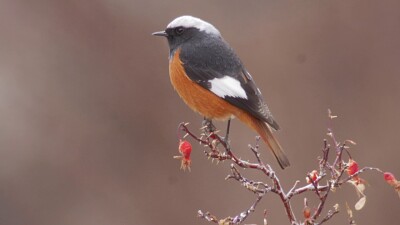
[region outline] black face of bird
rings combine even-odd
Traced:
[[[182,44],[194,37],[198,37],[202,36],[202,31],[194,27],[190,27],[188,28],[180,26],[179,27],[169,28],[168,28],[164,31],[157,32],[153,33],[153,35],[158,36],[163,36],[167,38],[170,49],[172,51],[174,50]]]

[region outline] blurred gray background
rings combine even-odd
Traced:
[[[217,166],[203,157],[202,148],[194,143],[192,173],[179,171],[179,161],[171,158],[178,153],[177,125],[182,121],[190,121],[192,130],[197,131],[202,119],[187,108],[170,86],[168,74],[168,48],[165,40],[151,36],[152,32],[162,30],[173,18],[185,14],[197,16],[213,23],[237,52],[256,81],[282,129],[277,136],[291,159],[292,167],[284,171],[280,169],[262,144],[262,157],[276,168],[282,182],[287,189],[297,180],[305,181],[305,174],[317,167],[316,158],[320,153],[328,124],[327,109],[331,108],[340,117],[332,123],[338,139],[352,139],[359,144],[352,149],[353,156],[361,166],[372,165],[400,175],[399,152],[400,100],[400,1],[230,1],[123,1],[99,0],[95,1],[63,0],[1,0],[0,8],[0,225],[73,225],[180,224],[208,224],[203,220],[196,218],[197,209],[208,210],[220,217],[233,216],[250,206],[256,197],[235,182],[223,180],[229,172],[229,164],[224,163]],[[400,220],[400,202],[398,196],[384,181],[380,174],[367,173],[361,177],[368,181],[366,207],[354,215],[358,224],[392,224]],[[267,195],[246,223],[262,224],[263,209],[268,209],[270,224],[288,224],[281,202],[275,195]],[[253,159],[247,148],[248,143],[254,143],[255,133],[234,120],[231,131],[232,145],[243,158]],[[342,212],[328,224],[347,224],[344,202],[353,207],[357,199],[354,188],[347,185],[331,195],[325,209],[338,202],[341,206]],[[295,214],[301,218],[303,196],[294,199]],[[254,179],[266,179],[257,173],[245,171],[246,175]],[[304,196],[315,199],[311,193]],[[226,124],[217,123],[222,129]]]

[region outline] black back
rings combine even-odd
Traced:
[[[203,87],[209,90],[211,89],[211,84],[209,81],[215,78],[221,78],[225,76],[229,76],[239,81],[247,96],[247,99],[238,97],[224,96],[226,101],[247,112],[259,119],[266,122],[277,131],[280,127],[274,120],[272,115],[264,101],[261,92],[256,86],[251,76],[244,67],[239,58],[228,44],[220,36],[207,34],[194,28],[196,33],[191,35],[177,46],[180,50],[180,58],[183,63],[185,71],[189,78]],[[171,48],[171,55],[177,48]]]

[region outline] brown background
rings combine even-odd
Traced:
[[[177,152],[176,126],[182,121],[190,121],[194,131],[200,126],[201,117],[190,111],[177,96],[170,85],[168,75],[168,48],[165,40],[151,36],[151,32],[162,30],[170,20],[180,15],[191,14],[212,22],[236,50],[257,82],[282,129],[277,135],[293,163],[290,169],[278,172],[283,184],[288,188],[298,179],[304,183],[305,173],[315,168],[328,123],[326,111],[330,108],[341,117],[334,122],[334,128],[339,139],[354,139],[358,144],[352,153],[361,166],[372,165],[400,175],[399,153],[400,99],[400,1],[394,1],[177,1],[106,1],[2,0],[0,6],[0,223],[6,225],[133,224],[208,224],[195,216],[198,209],[208,210],[221,217],[237,214],[253,202],[254,196],[234,181],[223,181],[229,171],[227,163],[216,166],[203,157],[201,147],[194,144],[192,173],[179,171],[179,161],[171,159]],[[379,174],[369,173],[362,176],[371,184],[367,188],[368,201],[364,209],[354,215],[358,224],[396,224],[400,219],[400,200]],[[282,206],[276,196],[269,194],[246,222],[262,224],[262,210],[269,209],[269,224],[287,224]],[[345,201],[353,206],[357,198],[352,186],[345,186],[332,195],[327,207],[339,202],[343,210],[330,224],[346,224]],[[253,141],[254,134],[235,120],[232,129],[232,144],[244,158],[252,159],[245,146]],[[302,196],[294,200],[295,211],[300,219]],[[264,158],[277,168],[269,153],[264,153]],[[257,179],[265,179],[247,171],[248,176]]]

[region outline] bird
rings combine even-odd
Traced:
[[[256,85],[254,80],[233,49],[225,40],[218,29],[211,24],[199,18],[188,15],[183,15],[172,20],[164,30],[152,33],[152,35],[166,37],[169,47],[169,70],[170,80],[176,92],[191,109],[210,121],[215,120],[228,121],[227,137],[229,133],[230,120],[236,118],[258,133],[274,155],[282,169],[290,166],[288,158],[272,132],[281,128],[274,119],[268,107],[264,101],[261,91]]]

